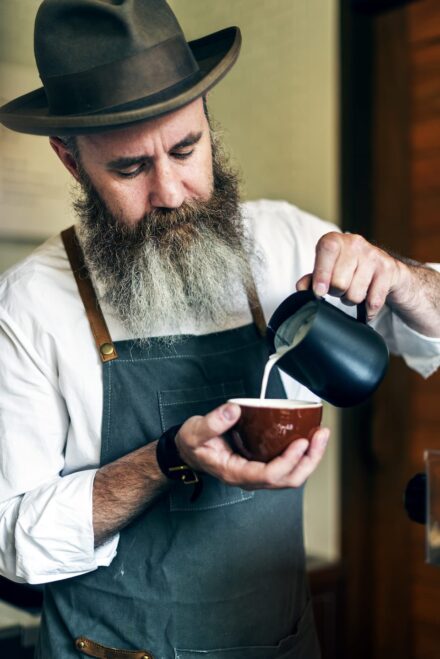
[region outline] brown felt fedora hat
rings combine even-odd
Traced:
[[[203,95],[225,75],[237,59],[242,41],[238,27],[230,27],[193,41],[187,42],[176,18],[165,0],[44,0],[38,10],[35,26],[35,56],[43,86],[0,107],[0,122],[14,131],[43,135],[72,135],[103,131],[155,117],[177,109]]]

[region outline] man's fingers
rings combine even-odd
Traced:
[[[297,439],[279,456],[267,463],[248,461],[244,463],[237,464],[237,474],[231,463],[230,468],[231,484],[238,484],[244,479],[250,483],[248,489],[275,489],[287,487],[298,487],[302,485],[318,465],[324,453],[330,434],[329,428],[319,428],[313,436],[310,442],[306,439]]]
[[[355,271],[352,279],[341,298],[344,303],[350,305],[356,305],[361,303],[365,300],[374,275],[374,261],[371,260],[367,262],[360,262]]]
[[[331,285],[333,272],[341,251],[341,238],[339,234],[335,232],[330,232],[322,237],[318,242],[316,248],[316,257],[313,275],[313,291],[318,297],[327,294]]]
[[[180,429],[179,434],[187,444],[195,448],[204,442],[210,439],[221,435],[231,428],[237,421],[240,416],[241,410],[238,405],[231,403],[227,403],[219,407],[204,416],[199,416],[191,417]]]
[[[316,256],[313,273],[303,276],[297,283],[297,290],[304,290],[309,289],[313,281],[313,290],[318,297],[322,296],[328,293],[333,296],[340,297],[345,304],[354,305],[366,300],[368,319],[374,318],[386,302],[387,297],[396,279],[397,261],[382,250],[368,243],[362,236],[354,234],[342,234],[335,232],[329,232],[321,237],[316,246]]]
[[[358,263],[352,259],[348,258],[342,252],[335,264],[334,270],[331,277],[329,288],[329,295],[337,297],[343,297],[348,291],[353,282],[358,265]]]
[[[376,274],[373,278],[368,291],[367,298],[367,314],[368,320],[372,320],[378,313],[385,304],[389,290],[390,282],[390,278],[383,278]]]
[[[320,428],[313,436],[306,453],[301,457],[297,463],[286,477],[287,487],[298,487],[302,485],[317,467],[323,456],[330,436],[330,431],[326,428]],[[289,457],[289,453],[294,447],[290,446],[285,453],[287,459]]]
[[[267,463],[251,460],[247,460],[237,453],[231,453],[228,457],[227,463],[224,466],[224,471],[223,478],[231,485],[238,485],[246,489],[272,489],[282,487],[286,487],[285,482],[286,475],[290,473],[293,467],[298,464],[302,457],[309,447],[309,441],[305,439],[297,439],[289,446],[290,452],[289,456],[286,460],[285,452]]]

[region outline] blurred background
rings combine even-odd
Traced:
[[[208,96],[211,114],[220,122],[225,141],[243,174],[245,198],[285,199],[310,212],[405,255],[426,262],[440,262],[440,3],[436,0],[221,0],[170,0],[189,40],[235,23],[243,32],[243,49],[235,68]],[[423,469],[423,450],[440,448],[440,378],[436,375],[426,382],[394,358],[385,382],[372,401],[341,415],[327,405],[325,422],[333,428],[333,438],[323,463],[307,484],[305,526],[311,583],[324,659],[389,659],[435,659],[440,653],[440,568],[424,563],[424,528],[407,520],[401,498],[409,477]],[[74,221],[69,202],[69,179],[44,138],[16,134],[0,128],[0,273],[24,256],[38,244]],[[40,0],[0,0],[0,103],[40,86],[33,56],[33,22]],[[41,593],[0,581],[0,642],[13,658],[31,656]]]

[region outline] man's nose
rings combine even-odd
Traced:
[[[177,208],[181,206],[185,198],[184,188],[179,175],[174,169],[172,164],[166,159],[156,162],[151,181],[151,186],[149,196],[149,201],[151,208]]]

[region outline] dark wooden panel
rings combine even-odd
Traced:
[[[438,119],[440,112],[440,41],[434,43],[430,43],[412,49],[410,53],[412,104],[412,121],[417,121],[425,119]]]
[[[440,34],[436,40],[424,42],[411,46],[410,44],[408,49],[412,72],[422,80],[432,77],[438,71],[439,63],[439,57],[438,53],[440,44]],[[417,92],[417,88],[412,87],[411,91],[412,93]],[[411,83],[412,85],[415,81],[411,79]]]
[[[440,622],[440,569],[435,565],[426,564],[426,551],[425,538],[426,530],[424,525],[408,522],[411,526],[411,536],[412,552],[411,571],[414,584],[423,584],[423,586],[419,586],[417,592],[421,599],[424,597],[427,601],[436,602],[438,607],[425,609],[422,601],[417,603],[421,610],[420,616],[429,621],[436,621]]]
[[[419,196],[411,201],[411,213],[413,229],[422,232],[439,232],[440,218],[440,184],[439,186],[439,190],[433,190],[428,196],[427,194]],[[439,262],[440,254],[439,254],[434,262]]]
[[[372,564],[365,578],[372,580],[372,598],[374,615],[372,632],[373,644],[371,659],[381,659],[388,657],[410,658],[409,652],[410,636],[410,581],[403,576],[409,561],[408,527],[402,504],[402,497],[407,481],[408,470],[409,410],[405,402],[407,398],[409,374],[401,360],[393,357],[388,375],[375,397],[374,405],[373,452],[375,462],[370,471],[372,482],[371,493],[372,507],[371,518],[373,542],[370,547]]]
[[[341,484],[341,547],[344,569],[346,575],[342,616],[343,644],[341,659],[372,659],[372,637],[371,630],[374,613],[372,597],[373,581],[369,576],[372,559],[370,549],[373,537],[373,525],[371,517],[371,473],[367,466],[372,464],[371,449],[371,405],[366,404],[353,410],[349,409],[342,412]],[[371,140],[371,100],[373,76],[371,63],[372,59],[373,27],[371,17],[352,13],[349,2],[341,0],[340,5],[341,26],[341,116],[340,127],[342,139],[341,152],[341,199],[342,223],[344,230],[360,233],[372,239]]]
[[[417,581],[418,580],[426,575],[425,565],[426,547],[425,543],[426,527],[424,524],[415,523],[408,519],[409,534],[411,545],[411,578]]]
[[[411,433],[409,458],[410,462],[410,467],[407,481],[413,474],[425,471],[424,456],[425,449],[440,450],[440,430],[438,422],[435,419],[433,423],[417,424],[416,430]]]
[[[415,44],[421,42],[431,40],[438,40],[440,37],[440,3],[436,0],[424,0],[413,5],[410,5],[407,9],[409,20],[409,37],[411,42]]]
[[[413,656],[418,659],[437,659],[440,645],[440,567],[426,564],[425,559],[426,550],[425,537],[425,528],[413,523],[411,530],[411,556],[412,630]],[[426,380],[414,375],[412,381],[411,417],[413,429],[410,440],[412,465],[415,473],[425,470],[424,457],[425,450],[431,449],[440,450],[440,374],[438,372]]]
[[[415,659],[438,659],[440,643],[439,631],[440,625],[440,617],[439,613],[440,601],[432,591],[430,596],[425,592],[418,592],[418,585],[419,581],[424,583],[430,581],[431,574],[420,575],[420,580],[415,583],[412,615],[413,619],[412,648],[412,657]],[[430,567],[434,573],[439,571],[439,567]],[[440,588],[437,583],[436,588]]]
[[[393,359],[386,379],[374,398],[374,421],[372,443],[372,451],[375,463],[370,473],[372,480],[371,497],[372,501],[371,522],[373,526],[371,551],[372,563],[367,577],[373,581],[371,597],[373,609],[371,659],[390,657],[410,659],[410,582],[403,577],[409,561],[408,526],[402,510],[402,493],[406,484],[409,431],[408,407],[409,387],[408,371],[400,360]],[[409,123],[409,54],[406,46],[407,40],[406,12],[402,8],[376,18],[374,31],[375,47],[373,103],[373,205],[374,239],[404,254],[408,254],[410,242],[409,222],[410,202],[410,142],[408,129]]]
[[[439,649],[439,639],[438,626],[426,624],[420,622],[414,626],[414,631],[412,645],[412,657],[415,659],[438,659]]]
[[[421,196],[437,194],[440,190],[440,153],[426,155],[414,155],[412,160],[411,175],[411,181],[412,193],[417,197],[419,194]]]
[[[440,570],[438,566],[434,565],[427,565],[421,562],[416,566],[412,589],[413,594],[412,605],[413,615],[417,621],[430,625],[436,630],[437,650],[440,648]]]
[[[438,649],[440,645],[440,567],[426,564],[426,544],[425,539],[426,527],[421,525],[409,522],[411,526],[411,562],[409,567],[411,578],[411,590],[412,594],[411,605],[412,633],[412,658],[417,659],[438,659]],[[425,436],[425,448],[430,442]]]
[[[434,263],[438,262],[440,258],[440,236],[438,232],[431,231],[433,232],[424,232],[424,234],[418,235],[414,235],[410,256],[418,261]]]
[[[419,376],[415,375],[413,376],[412,385],[415,389],[415,392],[425,393],[428,388],[437,394],[439,398],[438,399],[440,404],[440,372],[436,372],[427,380]]]
[[[406,518],[401,496],[411,475],[424,469],[423,451],[440,445],[440,410],[439,375],[427,381],[411,373],[404,364],[393,359],[388,376],[372,401],[373,431],[367,408],[351,412],[351,430],[362,438],[362,445],[354,450],[352,438],[345,429],[342,448],[343,468],[342,544],[344,562],[347,567],[347,649],[344,659],[386,659],[438,659],[440,644],[440,587],[437,583],[440,569],[424,565],[424,531]],[[357,200],[350,208],[365,207],[373,220],[367,224],[372,240],[419,259],[439,260],[440,158],[440,0],[421,0],[409,7],[375,16],[370,25],[373,37],[372,73],[359,69],[352,80],[354,96],[364,103],[363,114],[351,114],[357,129],[372,138],[372,152],[365,148],[369,161],[352,150],[350,176],[345,179],[358,185],[352,191]],[[355,169],[359,160],[366,164],[360,177]],[[346,140],[352,138],[342,123]],[[344,199],[343,209],[347,213],[348,205]],[[364,91],[358,89],[360,78]],[[347,230],[360,230],[346,225]]]
[[[440,445],[440,371],[438,371],[427,380],[420,378],[422,377],[413,376],[413,394],[411,404],[411,415],[414,420],[414,424],[418,432],[422,432],[424,427],[436,427],[438,431]]]
[[[374,192],[373,210],[374,216],[374,239],[402,254],[407,254],[409,245],[409,232],[401,229],[408,226],[410,197],[408,164],[410,160],[410,146],[408,133],[409,117],[408,76],[408,54],[405,44],[406,24],[404,12],[400,9],[377,18],[375,28],[376,49],[374,67],[374,77],[375,81],[373,115],[373,143],[374,151],[372,180]]]
[[[432,153],[436,155],[440,154],[440,118],[434,119],[426,119],[420,120],[414,123],[411,132],[411,145],[414,150],[422,154],[428,154]]]
[[[411,77],[411,145],[413,150],[427,154],[440,151],[440,41],[412,49],[410,57]]]

